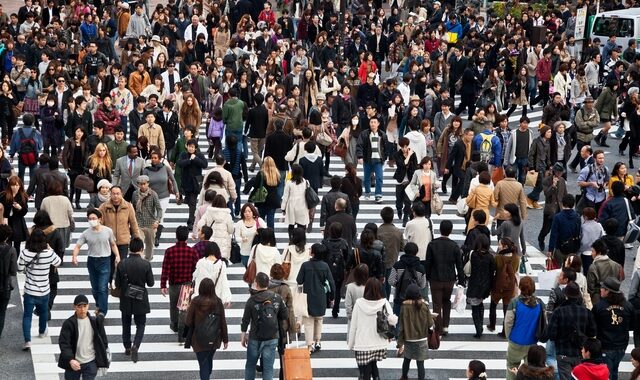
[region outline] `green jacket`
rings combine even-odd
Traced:
[[[107,146],[114,168],[116,163],[117,159],[122,157],[127,154],[127,150],[128,142],[125,140],[123,140],[119,143],[114,140],[107,142]]]
[[[222,110],[222,117],[226,128],[233,131],[242,131],[243,127],[243,116],[245,107],[245,103],[241,100],[236,98],[231,98],[224,103]]]
[[[414,304],[412,300],[405,300],[402,304],[399,318],[400,328],[397,340],[397,348],[403,346],[406,340],[412,341],[427,338],[429,329],[434,326],[433,318],[427,303],[423,301],[417,308]]]
[[[605,87],[599,96],[595,103],[595,107],[598,112],[600,119],[612,119],[617,117],[618,115],[617,98],[610,88]]]

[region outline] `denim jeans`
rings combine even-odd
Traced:
[[[42,296],[33,296],[26,293],[24,295],[23,331],[24,338],[25,342],[31,342],[31,326],[34,306],[39,314],[39,334],[45,333],[47,326],[48,315],[49,313],[48,306],[49,294]]]
[[[263,207],[258,207],[258,209],[260,216],[264,219],[267,224],[267,227],[274,229],[275,219],[275,209],[271,209]]]
[[[527,79],[528,79],[527,88],[530,101],[531,100],[532,100],[536,97],[537,93],[537,81],[535,76],[528,76]]]
[[[235,131],[237,130],[231,130],[227,128],[225,128],[225,142],[227,137],[231,135],[235,135],[237,138],[238,147],[240,148],[242,154],[244,155],[244,141],[243,143],[244,138],[242,129]]]
[[[132,344],[131,339],[131,328],[132,316],[136,326],[136,332],[133,343],[134,347],[140,347],[144,334],[146,322],[146,314],[125,314],[123,313],[121,317],[122,323],[122,334],[123,346],[126,348],[131,348]]]
[[[247,357],[245,367],[245,380],[254,380],[256,373],[256,365],[258,360],[261,356],[263,365],[262,372],[262,380],[273,380],[274,370],[274,364],[278,339],[274,339],[265,341],[258,341],[250,338],[247,349]]]
[[[557,365],[556,354],[555,342],[549,339],[546,343],[546,364],[549,366],[553,366],[554,368],[554,379],[559,380],[559,374]]]
[[[282,199],[286,180],[287,171],[286,170],[282,171],[281,169],[280,174],[280,181],[278,185],[277,193],[279,198]]]
[[[34,178],[33,175],[33,173],[36,167],[36,165],[28,166],[26,166],[19,161],[18,164],[18,175],[21,179],[24,178],[25,173],[27,167],[29,170],[29,176],[30,178]]]
[[[199,365],[199,372],[201,380],[206,380],[210,379],[211,373],[212,373],[213,363],[212,363],[215,352],[215,350],[210,351],[205,351],[197,352],[196,355]]]
[[[65,380],[80,380],[82,377],[82,380],[92,380],[96,378],[97,372],[97,366],[95,360],[81,365],[80,371],[66,370],[64,376]]]
[[[625,350],[603,350],[603,358],[609,370],[610,376],[610,380],[618,380],[618,369],[619,365],[625,354]]]
[[[525,168],[528,164],[528,159],[529,158],[526,157],[522,158],[517,158],[514,164],[515,169],[516,167],[517,173],[517,180],[522,184],[524,184],[526,176],[526,168]]]
[[[391,293],[391,285],[390,285],[388,280],[391,272],[391,268],[385,268],[385,281],[383,285],[384,293],[384,294],[386,297],[388,301]]]
[[[110,275],[110,257],[93,257],[89,256],[87,260],[87,267],[93,296],[97,307],[102,313],[106,315],[108,311],[108,286]]]
[[[382,162],[364,162],[363,168],[364,172],[364,177],[363,181],[365,194],[368,195],[371,193],[371,173],[374,172],[375,174],[375,196],[382,196],[383,170],[383,166]]]

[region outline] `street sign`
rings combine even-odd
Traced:
[[[575,35],[575,40],[580,40],[584,39],[585,35],[586,24],[587,16],[587,6],[577,9],[576,18]]]

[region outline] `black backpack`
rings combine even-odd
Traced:
[[[408,285],[414,284],[418,285],[417,278],[417,273],[413,267],[410,266],[406,268],[401,276],[396,289],[396,293],[395,297],[397,301],[401,302],[406,299],[406,289],[410,286]]]
[[[329,250],[327,257],[327,263],[329,266],[332,275],[334,279],[343,278],[345,271],[345,262],[344,257],[342,251],[342,245],[338,250]]]
[[[258,318],[256,324],[257,330],[255,333],[256,338],[261,341],[270,340],[279,332],[279,327],[277,311],[274,302],[275,297],[272,297],[264,301],[258,306]]]
[[[218,348],[214,346],[215,341],[221,336],[221,321],[220,316],[213,313],[209,313],[202,322],[202,323],[196,326],[194,330],[194,337],[200,346],[205,348],[209,350],[213,350]]]

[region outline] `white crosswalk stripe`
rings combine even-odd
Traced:
[[[169,328],[168,299],[160,295],[159,282],[164,250],[173,244],[175,227],[186,224],[188,214],[187,205],[178,206],[172,198],[163,224],[165,228],[160,247],[156,248],[152,265],[157,285],[150,290],[151,313],[147,315],[145,337],[140,349],[140,362],[133,364],[125,354],[122,345],[120,315],[117,298],[109,297],[110,310],[105,321],[113,358],[109,378],[118,379],[197,378],[198,363],[193,352],[178,345],[176,335]],[[505,378],[506,341],[487,331],[480,341],[470,338],[474,332],[470,309],[461,314],[453,311],[449,337],[444,338],[440,350],[430,352],[431,359],[425,362],[428,378],[464,378],[466,365],[470,359],[480,359],[486,364],[489,378]],[[60,279],[58,295],[49,328],[49,337],[41,339],[34,335],[31,352],[37,380],[61,378],[62,370],[57,367],[57,341],[62,322],[71,315],[73,298],[80,293],[85,293],[93,304],[86,265],[86,247],[81,251],[78,268],[70,266],[70,249],[67,253],[65,265],[59,269]],[[353,353],[348,351],[345,340],[346,316],[343,307],[338,319],[332,319],[329,309],[324,321],[322,350],[312,357],[314,379],[356,379],[358,372]],[[248,297],[248,289],[242,280],[243,268],[238,264],[229,268],[228,273],[233,296],[231,309],[227,311],[230,339],[229,349],[215,354],[213,377],[217,379],[243,379],[246,353],[239,343],[239,329],[244,303]],[[386,205],[395,209],[395,191],[392,168],[384,167],[383,206],[363,199],[357,223],[359,232],[367,222],[380,223],[379,210]],[[451,238],[460,243],[464,240],[464,219],[455,215],[455,205],[445,205],[443,215],[432,217],[435,227],[442,220],[451,220],[455,226]],[[395,357],[395,343],[390,343],[388,359],[379,364],[382,379],[399,378],[402,359]],[[276,229],[277,246],[282,250],[287,245],[287,228],[276,213]],[[77,222],[71,241],[73,245],[81,232],[88,227],[84,210],[73,212]],[[527,246],[535,276],[543,267],[544,259],[535,247]],[[532,128],[537,127],[543,111],[540,106],[529,112]],[[343,166],[338,158],[332,156],[330,174],[343,175]],[[319,211],[312,231],[308,236],[308,242],[318,242],[321,237],[318,226]],[[30,225],[35,210],[31,202],[26,224]],[[521,110],[510,117],[510,124],[517,125]],[[623,361],[620,372],[632,372],[631,365]],[[201,147],[207,144],[203,125],[200,134]],[[538,291],[538,295],[545,301],[548,291]],[[89,197],[84,193],[81,204],[86,205]],[[24,275],[19,275],[20,289],[24,284]],[[34,318],[32,331],[37,331],[37,318]],[[329,189],[326,185],[320,192],[321,197]],[[498,312],[498,325],[503,320]],[[414,368],[409,376],[416,376]],[[488,305],[485,315],[488,319]],[[241,199],[246,202],[246,194]],[[276,359],[276,369],[280,365]]]

